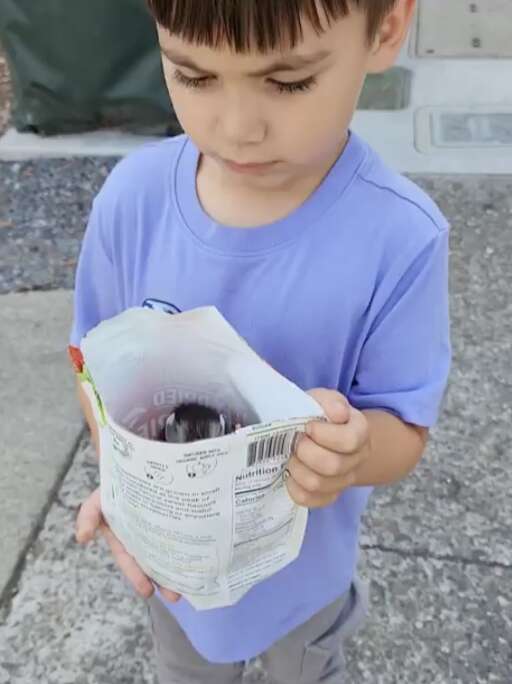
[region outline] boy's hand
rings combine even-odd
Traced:
[[[149,598],[154,592],[154,585],[114,534],[103,517],[101,509],[100,491],[98,487],[83,503],[78,514],[76,524],[76,538],[79,543],[86,544],[92,540],[99,529],[105,538],[119,568],[135,590],[142,598]],[[165,599],[171,602],[177,602],[181,595],[166,589],[160,588],[160,592]]]
[[[316,389],[308,392],[322,407],[329,422],[311,421],[307,427],[307,434],[300,438],[295,452],[288,464],[289,477],[286,482],[290,496],[297,504],[310,508],[323,507],[333,503],[345,489],[354,485],[356,481],[356,472],[370,455],[369,429],[368,422],[364,414],[351,406],[343,395],[335,391],[323,389]]]

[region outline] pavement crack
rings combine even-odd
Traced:
[[[72,465],[80,447],[80,445],[87,433],[87,427],[84,425],[78,434],[72,445],[52,488],[49,492],[47,500],[40,513],[36,521],[11,575],[3,590],[0,594],[0,610],[2,621],[10,614],[12,600],[17,592],[17,586],[25,567],[28,553],[34,545],[38,538],[40,533],[44,526],[48,513],[58,497],[59,490]]]
[[[412,558],[416,557],[435,560],[443,562],[456,563],[469,566],[470,565],[489,568],[497,568],[507,570],[512,570],[512,564],[503,563],[499,561],[488,561],[480,559],[447,554],[436,554],[424,549],[406,550],[396,547],[388,546],[381,544],[361,544],[360,548],[366,551],[378,550],[384,553],[393,553],[403,558]]]

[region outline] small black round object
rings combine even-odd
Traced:
[[[195,403],[185,403],[176,407],[174,411],[166,420],[164,432],[164,441],[172,443],[186,443],[206,439],[214,438],[222,436],[232,431],[228,426],[225,416],[214,409]]]

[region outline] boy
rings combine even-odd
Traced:
[[[232,608],[199,612],[174,593],[156,589],[102,521],[97,491],[83,505],[77,521],[77,538],[84,543],[101,528],[122,571],[148,601],[161,684],[203,682],[223,684],[241,681],[244,662],[260,654],[273,684],[342,682],[343,673],[342,639],[356,628],[364,611],[364,592],[355,575],[360,520],[372,487],[399,481],[418,464],[445,387],[450,359],[447,289],[448,228],[439,210],[415,185],[389,170],[349,126],[366,73],[389,69],[398,55],[414,11],[414,0],[148,0],[157,24],[166,83],[186,136],[145,146],[119,163],[94,202],[77,272],[72,346],[102,320],[147,300],[167,302],[171,311],[213,304],[268,363],[306,390],[312,389],[330,421],[312,423],[288,464],[286,485],[293,500],[311,510],[300,558],[255,587]],[[85,397],[80,396],[95,442],[98,435]]]

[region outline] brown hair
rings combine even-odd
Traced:
[[[265,52],[286,44],[294,47],[302,36],[302,22],[307,19],[320,34],[322,25],[319,7],[331,22],[348,15],[352,7],[366,11],[368,19],[368,42],[372,42],[385,16],[396,5],[396,0],[147,0],[150,11],[157,23],[173,33],[188,41],[215,47],[226,41],[236,52],[245,52],[252,48]]]

